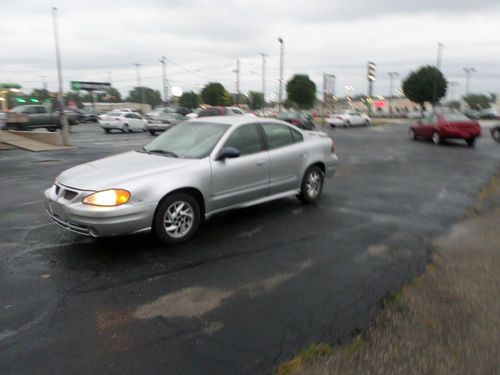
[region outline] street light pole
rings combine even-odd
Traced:
[[[436,62],[436,66],[438,70],[441,70],[442,54],[442,48],[445,45],[439,42],[438,45],[437,58]]]
[[[133,63],[136,67],[137,83],[137,87],[138,91],[140,88],[141,92],[141,111],[143,111],[144,97],[144,91],[142,85],[140,73],[140,68],[141,64],[137,63]]]
[[[389,93],[389,113],[392,117],[392,111],[393,113],[392,106],[393,88],[393,78],[398,76],[400,75],[396,72],[389,72],[388,74],[390,78]]]
[[[162,72],[163,88],[164,100],[165,104],[167,104],[168,98],[168,88],[166,74],[166,57],[164,56],[162,56],[161,60],[159,60],[162,65]]]
[[[64,146],[69,146],[69,139],[68,130],[69,126],[64,111],[63,83],[61,60],[59,44],[59,40],[57,18],[57,8],[53,6],[52,10],[54,30],[54,35],[56,52],[56,56],[58,75],[58,80],[59,86],[57,102],[58,102],[57,108],[58,110],[59,124],[62,125],[61,138],[62,136],[62,142]]]
[[[278,40],[280,44],[280,73],[279,88],[278,109],[280,112],[282,108],[283,91],[283,87],[284,61],[284,43],[283,39],[279,36]]]
[[[262,93],[264,102],[265,104],[266,88],[266,76],[265,78],[266,72],[266,58],[268,55],[264,53],[261,53],[262,59]]]
[[[470,77],[472,73],[476,73],[477,72],[475,68],[471,67],[466,67],[468,68],[463,68],[466,74],[465,89],[465,95],[466,97],[469,93],[470,89]]]
[[[236,89],[236,105],[240,104],[239,103],[240,95],[240,60],[238,59],[236,59],[236,69],[233,70],[234,73],[236,73],[235,87]]]

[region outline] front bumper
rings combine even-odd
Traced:
[[[151,130],[158,131],[164,131],[172,127],[173,126],[172,124],[156,123],[149,123],[145,125],[145,130],[147,131]]]
[[[443,138],[453,138],[466,139],[480,137],[481,133],[480,129],[468,129],[452,128],[448,128],[450,129],[445,129],[441,131],[441,134]]]
[[[136,205],[129,203],[114,207],[100,207],[82,204],[82,198],[94,192],[89,191],[73,189],[57,183],[45,191],[45,206],[48,214],[56,224],[75,233],[92,237],[103,237],[130,234],[150,230],[156,205],[155,203],[148,203]]]

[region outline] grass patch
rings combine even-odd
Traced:
[[[342,347],[342,353],[348,356],[350,356],[362,350],[368,343],[366,339],[364,338],[362,334],[358,334],[352,341],[352,342]]]
[[[279,366],[274,375],[289,375],[294,374],[302,370],[305,363],[309,362],[313,360],[318,357],[322,356],[326,357],[332,354],[333,348],[329,344],[325,343],[316,343],[318,344],[313,344],[301,350],[297,355],[287,362]]]

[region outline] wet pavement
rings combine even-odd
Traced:
[[[254,374],[269,371],[308,344],[320,341],[334,343],[348,340],[352,332],[365,326],[378,310],[380,299],[423,270],[434,239],[450,228],[474,202],[478,193],[500,166],[500,147],[485,132],[474,148],[466,147],[464,142],[451,142],[442,146],[408,140],[406,125],[327,130],[335,139],[341,164],[339,172],[325,184],[322,198],[314,205],[306,206],[291,198],[215,216],[206,223],[190,243],[174,247],[165,247],[148,235],[92,240],[67,232],[53,224],[44,212],[42,194],[62,170],[81,163],[142,146],[153,138],[145,133],[105,135],[94,123],[74,126],[71,136],[76,149],[52,152],[32,153],[16,150],[0,150],[0,370],[1,374],[40,373],[91,373]]]

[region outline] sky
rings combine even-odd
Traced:
[[[500,0],[312,0],[308,1],[182,0],[128,0],[110,1],[17,0],[2,3],[0,10],[0,82],[16,82],[22,85],[25,92],[41,87],[44,80],[51,91],[57,91],[57,76],[53,30],[52,7],[58,7],[58,20],[65,91],[70,89],[70,80],[110,82],[125,95],[137,84],[136,63],[139,67],[142,84],[162,91],[162,55],[167,58],[167,79],[170,87],[179,87],[184,91],[200,91],[200,86],[210,82],[220,82],[231,92],[235,92],[236,59],[240,60],[241,92],[262,91],[262,53],[266,53],[266,98],[270,99],[278,91],[280,45],[277,37],[284,39],[284,77],[287,81],[295,74],[308,74],[321,93],[323,73],[336,75],[335,89],[337,97],[346,95],[345,86],[353,86],[348,94],[367,94],[367,61],[374,61],[378,67],[374,90],[375,95],[389,95],[389,72],[399,73],[394,82],[395,90],[410,72],[426,64],[436,65],[438,43],[443,43],[441,68],[448,80],[454,83],[447,97],[458,98],[465,91],[465,75],[463,68],[475,67],[470,83],[471,92],[500,92]]]

